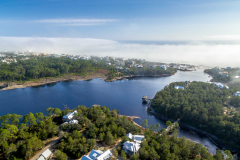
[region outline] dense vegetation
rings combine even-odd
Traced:
[[[150,76],[157,75],[168,74],[172,74],[176,73],[176,70],[172,68],[169,68],[168,66],[167,70],[163,70],[160,66],[156,66],[155,69],[149,67],[145,67],[141,68],[133,67],[128,70],[128,74],[135,75],[141,75]]]
[[[71,75],[87,76],[87,75],[95,73],[104,73],[108,78],[108,80],[114,79],[117,76],[122,76],[131,74],[134,75],[148,75],[171,74],[176,72],[176,70],[169,68],[166,71],[157,66],[156,69],[145,67],[141,68],[133,67],[128,70],[124,69],[119,71],[112,65],[107,65],[103,60],[99,61],[89,60],[82,60],[80,59],[76,60],[72,60],[65,57],[56,58],[48,57],[32,57],[27,60],[20,60],[18,57],[16,63],[13,62],[9,64],[0,61],[0,81],[26,81],[38,79],[43,78],[53,78]]]
[[[176,137],[178,129],[174,128],[171,132],[172,136],[167,136],[165,129],[163,129],[156,134],[154,131],[158,130],[160,126],[148,125],[146,120],[144,120],[144,126],[149,128],[144,130],[141,130],[136,126],[125,116],[119,116],[119,111],[114,109],[110,111],[108,107],[93,107],[87,108],[84,106],[79,106],[73,110],[77,110],[77,112],[74,116],[80,123],[69,125],[65,128],[61,118],[72,110],[68,109],[62,110],[55,108],[48,108],[47,110],[48,116],[43,115],[43,113],[29,113],[23,117],[15,114],[8,114],[0,117],[1,122],[0,135],[0,159],[8,159],[12,160],[21,159],[28,159],[34,155],[34,153],[46,145],[50,138],[58,135],[60,139],[57,149],[54,154],[57,160],[66,160],[68,156],[74,158],[79,158],[90,151],[92,149],[96,149],[96,143],[106,144],[110,146],[114,145],[121,136],[122,138],[122,143],[130,139],[124,136],[129,132],[133,134],[145,134],[145,139],[141,145],[141,149],[137,154],[130,157],[130,159],[153,160],[160,160],[197,159],[213,159],[222,160],[223,154],[219,151],[213,158],[201,144],[196,144],[184,138],[178,138]],[[124,160],[127,156],[120,146],[118,148],[112,151],[114,155],[120,154]],[[225,151],[227,155],[232,156],[229,151]],[[58,131],[58,124],[63,130]],[[168,122],[167,125],[170,126],[172,122]]]
[[[85,76],[89,74],[91,74],[95,72],[102,72],[107,73],[112,76],[112,72],[116,74],[116,71],[113,66],[109,66],[105,64],[107,63],[101,62],[96,62],[89,60],[73,60],[63,57],[59,58],[45,57],[47,58],[41,57],[37,57],[37,58],[26,60],[22,60],[18,59],[16,63],[11,63],[9,64],[0,62],[0,80],[9,81],[15,80],[20,81],[21,81],[44,78],[49,77],[59,77],[67,75],[76,75]]]
[[[38,150],[43,147],[46,142],[42,141],[55,136],[58,132],[58,127],[53,121],[52,117],[48,116],[44,116],[43,113],[34,113],[36,114],[30,113],[24,116],[13,114],[8,114],[0,117],[1,126],[0,129],[0,159],[12,159],[16,158],[21,159],[28,159]]]
[[[215,71],[212,69],[205,69],[204,72],[212,76],[212,77],[211,81],[214,82],[228,82],[232,80],[232,77],[230,76],[226,77],[222,77],[219,73],[219,71]]]
[[[232,96],[230,100],[229,104],[235,107],[239,110],[240,104],[240,96]]]
[[[161,114],[165,116],[176,120],[180,118],[181,122],[185,123],[212,134],[223,140],[227,142],[232,142],[236,144],[240,144],[240,113],[236,112],[224,113],[224,105],[228,98],[230,94],[231,89],[229,90],[225,88],[224,89],[220,89],[216,87],[212,84],[201,82],[192,82],[187,88],[184,82],[177,82],[171,84],[161,91],[156,94],[155,98],[152,102],[152,107],[156,112]],[[186,87],[184,90],[174,88],[175,85],[181,85]]]
[[[182,160],[180,159],[186,160],[190,159],[199,160],[224,160],[222,151],[218,151],[216,155],[212,156],[208,151],[207,148],[203,147],[201,144],[192,142],[188,140],[184,137],[185,138],[177,138],[176,134],[169,136],[165,133],[159,134],[154,134],[152,130],[148,129],[145,133],[145,140],[142,142],[141,147],[138,154],[134,155],[129,158],[132,160],[139,160],[137,159],[144,160]],[[226,155],[228,155],[229,160],[233,158],[230,152],[229,151],[225,151]]]

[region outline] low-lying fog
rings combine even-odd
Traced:
[[[99,39],[79,38],[43,38],[35,37],[37,38],[23,37],[0,37],[0,51],[24,51],[31,50],[35,52],[55,53],[60,54],[85,55],[108,56],[120,57],[129,58],[138,58],[145,59],[151,61],[164,62],[185,63],[198,65],[217,66],[225,67],[228,66],[235,67],[240,66],[239,60],[240,56],[240,44],[236,43],[235,44],[199,43],[164,43],[160,44],[152,43],[123,42],[114,41],[110,40]]]

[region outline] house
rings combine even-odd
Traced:
[[[111,151],[109,150],[108,150],[104,152],[103,152],[99,150],[92,150],[89,155],[84,155],[81,160],[105,160],[109,159],[112,155]]]
[[[222,70],[218,67],[216,67],[211,70],[215,71],[220,71]]]
[[[225,87],[225,88],[229,89],[229,87],[225,85],[224,85],[221,83],[214,83],[215,86],[221,89]]]
[[[228,72],[219,72],[219,75],[221,75],[221,77],[228,77]]]
[[[233,95],[237,96],[240,96],[240,91],[238,91]]]
[[[161,65],[160,68],[163,68],[161,69],[166,70],[167,69],[166,65]]]
[[[142,143],[142,139],[146,137],[143,135],[133,135],[130,133],[129,133],[125,136],[128,137],[130,140],[131,138],[134,142],[138,143]]]
[[[48,148],[47,150],[46,150],[41,154],[37,160],[48,160],[50,157],[52,153]]]
[[[139,151],[140,147],[140,144],[135,142],[126,141],[123,145],[123,150],[124,150],[126,154],[131,155],[135,154]]]
[[[71,112],[70,111],[67,115],[63,116],[63,120],[62,118],[63,122],[67,122],[71,120],[74,116],[75,113],[77,113],[76,109],[75,111]]]
[[[78,124],[78,120],[72,120],[68,123],[71,124]]]
[[[184,87],[182,86],[174,86],[175,89],[184,89]]]
[[[231,67],[228,67],[225,69],[230,70],[231,70]]]
[[[130,67],[134,66],[135,65],[135,61],[131,60],[128,60],[127,62],[127,66]]]

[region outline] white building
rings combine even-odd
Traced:
[[[42,153],[37,160],[48,160],[50,157],[52,153],[48,148],[47,150]]]
[[[124,150],[126,154],[131,155],[135,154],[139,151],[140,147],[140,144],[135,142],[126,141],[123,145],[123,150]]]
[[[216,86],[221,89],[225,88],[224,87],[228,89],[229,89],[229,87],[225,85],[224,85],[221,83],[214,83],[215,85]]]
[[[72,120],[68,123],[71,124],[78,124],[78,120]]]
[[[75,111],[71,112],[70,111],[67,115],[63,116],[63,119],[61,119],[65,122],[68,122],[69,121],[73,118],[75,113],[77,113],[76,109]]]
[[[175,89],[184,89],[184,87],[182,86],[174,86]]]
[[[240,96],[240,91],[238,91],[233,95],[237,96]]]
[[[112,155],[111,151],[109,150],[108,150],[104,152],[103,152],[99,150],[92,150],[89,155],[84,155],[81,160],[105,160],[109,159]]]
[[[161,65],[160,68],[163,68],[161,69],[166,70],[167,69],[166,65]]]
[[[141,143],[142,143],[142,139],[146,137],[143,135],[133,135],[130,133],[129,133],[125,136],[128,137],[130,140],[131,138],[134,142]]]

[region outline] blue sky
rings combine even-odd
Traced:
[[[228,0],[139,0],[0,0],[0,37],[34,37],[89,38],[117,40],[206,40],[240,40],[240,1]]]

